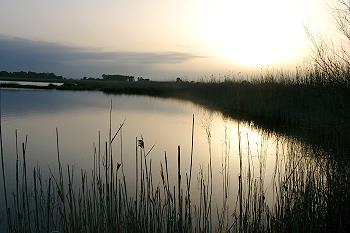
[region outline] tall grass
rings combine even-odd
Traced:
[[[21,150],[15,149],[23,155],[16,158],[16,190],[11,193],[12,199],[6,208],[8,213],[7,232],[165,232],[349,232],[350,200],[348,192],[350,188],[349,161],[310,157],[309,150],[291,141],[277,144],[275,166],[270,186],[266,187],[264,149],[260,148],[258,152],[259,163],[255,167],[252,162],[253,157],[249,140],[243,145],[242,134],[238,126],[238,151],[234,153],[239,159],[238,184],[234,183],[230,166],[230,141],[226,134],[221,165],[222,187],[222,197],[213,197],[213,169],[210,163],[199,170],[197,182],[198,192],[191,188],[192,164],[194,141],[194,117],[193,117],[190,167],[190,171],[183,171],[181,147],[177,151],[177,165],[169,166],[167,152],[161,162],[160,171],[154,173],[150,155],[154,146],[148,148],[143,138],[135,138],[135,189],[131,190],[124,172],[122,131],[123,122],[116,132],[112,133],[111,123],[107,139],[103,144],[99,133],[98,142],[93,151],[93,169],[77,171],[75,167],[67,165],[64,169],[60,157],[59,133],[56,129],[57,171],[50,171],[49,177],[43,177],[42,169],[38,165],[29,172],[26,163],[27,139],[21,145]],[[116,142],[119,135],[121,161],[116,161],[111,145]],[[169,179],[169,169],[177,168],[177,179]],[[207,130],[209,156],[211,157],[210,126]],[[230,186],[238,186],[237,194],[230,194]],[[159,172],[161,183],[153,182]],[[6,174],[3,166],[3,180],[6,181]],[[8,192],[4,181],[5,195]]]

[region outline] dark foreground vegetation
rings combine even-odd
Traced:
[[[183,155],[179,146],[177,152],[178,163],[169,166],[167,156],[173,156],[165,152],[160,171],[152,171],[152,149],[147,146],[142,138],[135,138],[135,174],[131,177],[126,177],[124,173],[121,126],[114,132],[110,129],[108,138],[104,141],[100,136],[93,153],[93,169],[76,171],[74,166],[62,164],[60,158],[59,134],[56,129],[57,143],[57,165],[47,176],[45,169],[38,166],[31,168],[26,167],[27,151],[27,140],[18,143],[16,131],[16,184],[14,190],[6,192],[6,174],[2,165],[4,183],[8,232],[62,232],[66,233],[87,232],[271,232],[350,232],[350,203],[349,192],[350,186],[349,161],[310,157],[308,148],[292,141],[279,143],[276,152],[276,164],[272,176],[265,180],[264,151],[257,151],[261,158],[257,168],[250,163],[255,154],[249,150],[249,145],[241,145],[241,136],[238,128],[239,150],[233,155],[239,157],[239,171],[230,171],[230,154],[226,152],[222,160],[221,184],[215,184],[215,188],[222,188],[222,197],[213,197],[213,176],[211,164],[211,152],[209,148],[209,163],[198,171],[192,168],[192,158],[197,154]],[[190,169],[186,171],[182,170],[181,156],[190,156]],[[169,177],[169,171],[177,169],[177,177]],[[112,144],[120,144],[120,151],[112,150]],[[231,186],[239,187],[237,193],[231,193]],[[128,183],[133,178],[137,185],[133,186]],[[192,129],[192,148],[195,146]],[[233,177],[238,177],[237,183],[233,183]],[[245,152],[242,147],[248,147]],[[271,184],[264,183],[271,180]],[[117,153],[120,159],[116,160]]]

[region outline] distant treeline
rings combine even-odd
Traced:
[[[134,82],[136,81],[134,76],[121,75],[117,74],[112,74],[114,75],[108,74],[102,74],[102,75],[103,80],[113,81],[130,82]],[[137,81],[150,81],[150,79],[141,77],[137,77]],[[90,77],[91,78],[83,77],[83,80],[101,80],[101,79]]]
[[[118,75],[114,75],[102,74],[102,78],[106,80],[124,81],[128,81],[131,82],[135,81],[135,80],[134,76]]]
[[[0,77],[19,78],[38,79],[64,79],[64,77],[62,76],[58,76],[53,73],[44,73],[30,72],[32,71],[26,72],[24,71],[14,72],[0,71]]]

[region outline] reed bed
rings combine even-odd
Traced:
[[[14,191],[6,190],[6,171],[2,163],[2,169],[6,208],[7,232],[63,232],[67,233],[86,232],[104,233],[109,232],[348,232],[350,228],[348,220],[350,216],[350,200],[348,192],[350,186],[349,161],[332,159],[324,156],[317,158],[311,156],[309,150],[293,142],[281,142],[276,149],[276,162],[270,185],[266,186],[264,153],[263,149],[257,152],[259,160],[258,166],[253,165],[253,154],[250,149],[249,140],[244,145],[239,125],[237,130],[238,140],[238,151],[232,153],[229,139],[225,132],[224,150],[221,163],[222,189],[222,197],[213,197],[213,174],[211,162],[211,140],[210,125],[206,128],[208,143],[209,164],[198,171],[193,171],[194,128],[195,120],[193,115],[191,151],[190,158],[190,171],[183,171],[181,161],[181,147],[177,148],[177,164],[169,166],[168,156],[165,151],[160,171],[153,172],[151,155],[153,146],[147,147],[143,138],[135,138],[135,178],[136,185],[131,189],[124,171],[123,156],[123,122],[114,133],[111,124],[112,115],[110,110],[110,125],[107,139],[102,141],[100,132],[93,153],[93,169],[77,171],[73,166],[62,164],[60,154],[59,133],[56,128],[57,171],[51,171],[49,176],[43,177],[43,168],[36,166],[29,170],[26,164],[27,154],[27,138],[19,145],[16,132],[16,187]],[[232,156],[238,156],[239,170],[234,172],[230,167]],[[112,145],[120,142],[120,161],[116,161],[116,152]],[[169,179],[169,169],[177,169],[177,177]],[[238,187],[238,193],[230,193],[232,185]],[[161,183],[155,183],[156,176],[161,179]],[[237,174],[237,183],[231,178]],[[197,180],[192,177],[195,172]],[[1,149],[2,161],[4,155]],[[193,192],[196,186],[198,191]]]
[[[198,82],[191,81],[175,82],[126,82],[91,80],[66,80],[63,85],[56,88],[60,90],[96,90],[111,94],[147,95],[152,96],[188,100],[214,110],[219,111],[230,117],[247,121],[253,120],[256,124],[263,128],[290,136],[294,136],[316,146],[321,146],[325,149],[330,150],[336,156],[349,156],[350,120],[349,110],[350,96],[350,62],[344,64],[336,58],[336,54],[329,54],[329,58],[323,58],[318,56],[327,56],[323,53],[317,53],[311,62],[310,66],[299,68],[292,72],[269,70],[245,76],[236,74],[224,76],[213,76],[205,78]]]

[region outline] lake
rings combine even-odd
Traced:
[[[58,171],[56,137],[56,128],[58,132],[59,151],[63,172],[67,174],[67,164],[71,165],[75,172],[75,182],[79,183],[80,169],[87,170],[88,176],[97,165],[97,150],[101,151],[100,165],[103,169],[105,144],[108,140],[109,134],[111,108],[111,130],[113,136],[123,122],[124,124],[112,144],[112,153],[114,166],[120,163],[126,178],[127,188],[131,196],[135,193],[136,173],[140,165],[140,160],[136,168],[135,150],[149,152],[145,161],[152,167],[153,185],[162,186],[161,172],[164,168],[166,152],[171,187],[178,184],[178,147],[180,145],[182,185],[185,187],[191,164],[192,118],[194,114],[194,125],[192,186],[194,202],[201,200],[195,196],[201,192],[201,179],[207,180],[211,178],[212,195],[215,208],[227,204],[227,210],[232,211],[237,208],[237,194],[239,190],[239,177],[241,173],[253,180],[263,180],[264,185],[262,189],[268,203],[273,203],[275,195],[274,191],[276,174],[284,175],[287,162],[297,164],[302,157],[304,163],[314,163],[315,151],[297,140],[285,137],[256,128],[253,122],[241,122],[225,117],[221,113],[212,111],[192,103],[171,99],[165,99],[142,96],[122,95],[109,95],[99,92],[80,91],[80,92],[50,90],[8,89],[1,89],[1,110],[4,159],[8,197],[15,190],[16,164],[16,129],[18,138],[19,167],[23,166],[22,150],[21,143],[26,141],[27,134],[26,155],[27,175],[32,176],[34,167],[40,167],[44,178],[49,176],[50,171],[57,176]],[[0,203],[4,207],[4,188],[1,180]],[[223,203],[222,198],[226,192],[229,203]],[[138,140],[142,140],[145,147],[141,147]],[[2,224],[6,214],[2,212]],[[29,181],[29,187],[33,187],[33,183]],[[247,187],[249,183],[244,183],[242,187]]]

